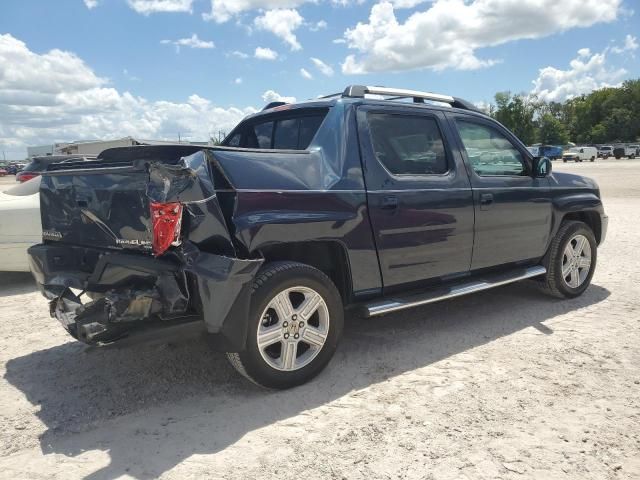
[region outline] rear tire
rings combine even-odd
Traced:
[[[557,298],[574,298],[580,296],[589,286],[595,270],[597,261],[597,243],[593,232],[585,223],[577,221],[569,221],[562,224],[554,239],[544,259],[543,263],[547,270],[546,274],[543,278],[543,291]]]
[[[238,372],[254,383],[267,388],[284,389],[300,385],[310,380],[321,372],[333,356],[342,333],[344,311],[341,297],[333,282],[322,272],[310,266],[294,262],[276,262],[265,265],[258,273],[253,284],[245,350],[238,353],[226,353],[230,362]]]

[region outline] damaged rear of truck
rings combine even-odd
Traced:
[[[43,174],[40,194],[43,242],[29,249],[31,270],[41,291],[49,301],[51,316],[57,318],[74,338],[89,345],[128,343],[134,339],[199,332],[208,333],[215,348],[225,352],[239,371],[264,386],[282,388],[301,383],[318,372],[331,357],[341,330],[343,305],[350,302],[355,276],[356,288],[365,292],[382,286],[371,228],[366,213],[366,194],[360,161],[354,139],[341,134],[356,122],[352,112],[341,107],[327,108],[327,102],[262,112],[244,121],[234,132],[253,128],[254,122],[282,122],[282,129],[297,125],[297,132],[283,148],[265,148],[260,137],[242,141],[253,148],[178,145],[143,146],[105,150],[96,160],[55,165]],[[254,316],[264,323],[250,329],[269,328],[270,322],[280,327],[277,345],[256,349],[270,368],[266,377],[240,361],[235,352],[247,351],[247,342],[262,341],[247,333]],[[267,290],[272,276],[283,279],[297,271],[295,286],[287,288],[286,307],[281,308],[256,290],[256,285]],[[353,249],[358,265],[349,261],[348,249]]]
[[[31,269],[45,296],[50,299],[50,309],[73,337],[88,344],[108,343],[153,329],[183,324],[202,319],[208,331],[221,334],[229,350],[238,339],[224,330],[226,318],[231,315],[247,316],[248,286],[264,259],[246,257],[246,252],[232,237],[229,226],[232,211],[223,212],[224,195],[232,195],[233,191],[212,151],[186,146],[163,146],[110,150],[97,161],[70,163],[54,167],[44,175],[41,188],[41,203],[44,243],[30,248]],[[233,199],[225,200],[230,207]]]

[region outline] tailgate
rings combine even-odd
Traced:
[[[44,240],[90,247],[135,250],[150,254],[153,250],[153,230],[150,207],[152,203],[180,203],[184,208],[182,232],[185,239],[191,236],[196,245],[206,242],[223,254],[233,254],[233,249],[228,230],[218,203],[210,168],[210,153],[194,146],[143,146],[113,149],[103,152],[97,161],[67,162],[53,165],[43,174],[40,192],[41,214]]]
[[[98,165],[89,165],[83,169],[58,170],[43,176],[40,193],[43,239],[85,246],[113,248],[129,248],[151,252],[152,243],[149,202],[145,194],[149,177],[148,173],[142,168],[137,168],[133,165],[102,168]]]

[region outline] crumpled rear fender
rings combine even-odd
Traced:
[[[163,203],[172,202],[181,202],[187,216],[183,219],[183,233],[187,239],[202,250],[232,257],[237,255],[229,229],[217,197],[211,165],[212,158],[211,151],[203,150],[186,157],[182,157],[176,164],[170,164],[155,162],[149,164],[149,179],[146,194],[150,201]]]

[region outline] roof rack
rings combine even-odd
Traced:
[[[350,85],[341,93],[326,96],[321,98],[329,98],[339,96],[346,98],[364,98],[366,94],[371,94],[392,97],[388,100],[396,100],[412,98],[414,103],[425,103],[425,100],[433,102],[446,103],[452,107],[480,112],[480,110],[471,103],[461,98],[441,94],[405,89],[400,89],[377,86]]]

